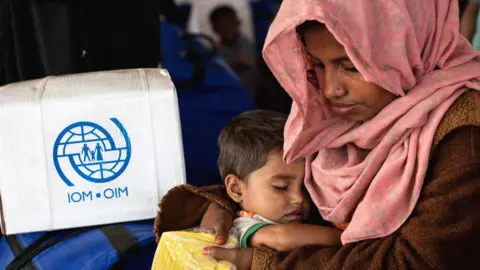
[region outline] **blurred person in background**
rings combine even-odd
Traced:
[[[241,22],[233,8],[229,6],[221,5],[212,10],[209,18],[213,29],[218,36],[219,40],[218,47],[219,56],[223,57],[233,70],[237,73],[244,84],[250,90],[252,95],[256,80],[256,61],[254,44],[245,37],[240,31]]]

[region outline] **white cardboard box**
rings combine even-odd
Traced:
[[[149,219],[156,215],[158,201],[170,188],[186,182],[179,114],[176,92],[167,71],[159,69],[138,69],[70,75],[17,83],[0,88],[0,183],[2,230],[4,234],[14,234]]]

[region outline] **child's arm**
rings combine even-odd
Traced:
[[[278,251],[288,251],[298,247],[310,245],[341,246],[340,236],[341,234],[341,230],[334,228],[305,224],[281,224],[277,225],[271,225],[262,227],[251,236],[250,241],[251,246],[255,246],[264,245]]]

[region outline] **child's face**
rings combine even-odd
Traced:
[[[286,164],[283,160],[281,151],[276,151],[271,153],[265,166],[251,173],[247,180],[244,183],[240,203],[244,210],[258,214],[266,218],[279,223],[299,223],[306,219],[308,215],[310,204],[309,198],[304,186],[305,160],[290,164]]]

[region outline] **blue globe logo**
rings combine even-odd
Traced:
[[[95,183],[106,183],[114,180],[120,176],[125,170],[129,163],[131,155],[131,146],[129,137],[125,129],[118,119],[112,118],[110,119],[117,128],[116,136],[112,136],[104,127],[92,122],[77,122],[72,124],[67,127],[58,135],[53,148],[53,158],[55,167],[57,172],[66,185],[70,186],[74,186],[73,179],[79,178]]]

